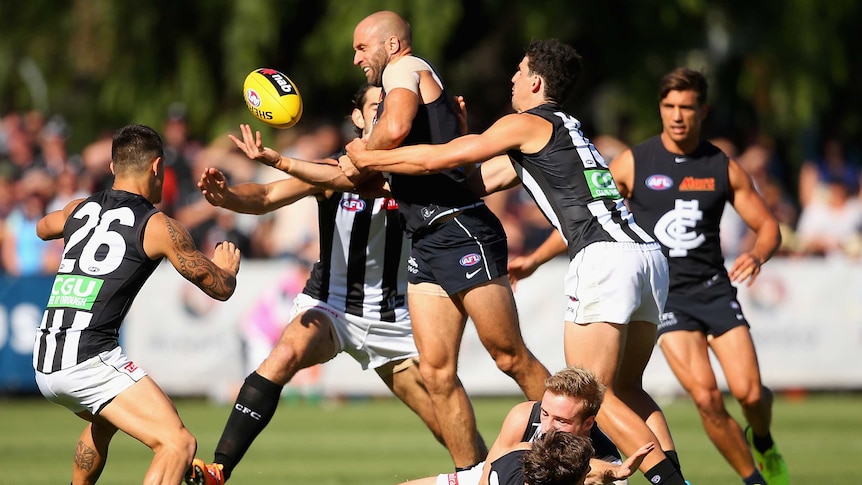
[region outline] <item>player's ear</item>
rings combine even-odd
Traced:
[[[358,109],[354,109],[351,115],[351,119],[355,126],[361,130],[365,130],[365,121],[362,112]]]
[[[164,169],[164,161],[163,157],[155,157],[151,163],[151,169],[154,175],[154,176],[158,176],[160,172]]]
[[[588,416],[583,422],[583,426],[584,430],[591,430],[593,427],[595,423],[595,416]]]
[[[114,163],[112,160],[109,165],[109,168],[112,175],[116,175],[114,169]]]

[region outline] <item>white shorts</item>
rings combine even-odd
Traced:
[[[363,369],[380,367],[390,362],[418,356],[418,351],[415,344],[410,320],[405,310],[404,317],[392,322],[388,322],[360,317],[342,312],[323,302],[303,293],[296,297],[291,315],[291,321],[299,314],[310,309],[316,309],[328,315],[338,337],[341,351],[346,352],[359,362]]]
[[[646,244],[602,242],[589,245],[577,253],[570,263],[565,280],[565,292],[568,299],[565,321],[581,324],[600,322],[626,324],[632,321],[644,321],[659,324],[668,292],[669,275],[667,261],[657,243]]]
[[[479,485],[481,478],[485,462],[483,461],[472,468],[455,473],[443,474],[438,475],[436,481],[436,485]]]
[[[106,351],[75,366],[48,374],[35,371],[36,382],[43,396],[50,401],[65,407],[75,413],[86,410],[95,416],[119,394],[146,376],[146,372],[140,368],[125,355],[119,346],[112,350]]]

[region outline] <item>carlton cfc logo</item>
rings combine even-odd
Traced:
[[[360,199],[349,199],[345,200],[342,200],[341,205],[344,210],[352,212],[361,212],[366,209],[366,204],[364,200]]]
[[[259,108],[261,104],[261,98],[255,90],[251,88],[247,90],[246,97],[249,103],[255,108]]]
[[[649,189],[661,191],[666,190],[670,188],[674,185],[672,180],[669,176],[658,174],[656,174],[651,176],[646,179],[645,184]]]
[[[460,266],[467,267],[472,266],[479,263],[481,260],[481,256],[475,253],[471,253],[462,257],[459,262]]]

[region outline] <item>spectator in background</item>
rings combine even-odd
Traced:
[[[159,207],[169,215],[173,216],[178,209],[189,203],[189,199],[196,200],[198,193],[196,186],[196,180],[192,174],[192,163],[201,148],[201,144],[189,138],[186,106],[182,103],[176,102],[169,105],[163,127],[163,133],[165,145],[165,159],[166,165],[164,197]]]
[[[858,194],[862,172],[857,164],[850,161],[846,155],[844,144],[838,137],[828,137],[823,144],[822,155],[812,160],[806,160],[800,168],[799,181],[799,200],[801,207],[805,208],[816,199],[826,200],[833,197],[833,186],[839,180],[846,189],[849,196],[855,198]]]
[[[857,197],[851,195],[854,187],[849,186],[846,177],[836,173],[825,185],[825,195],[821,197],[813,197],[801,212],[796,232],[798,239],[799,250],[803,255],[824,256],[841,255],[858,257],[860,233],[862,229],[862,205]]]
[[[44,170],[32,169],[25,173],[22,179],[15,185],[16,201],[3,226],[2,245],[2,264],[8,274],[15,276],[28,276],[52,274],[59,265],[62,253],[62,241],[43,241],[36,235],[36,224],[46,213],[47,204],[53,195],[53,183],[49,175]]]

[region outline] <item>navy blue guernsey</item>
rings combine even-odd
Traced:
[[[319,220],[320,258],[314,265],[303,292],[308,295],[348,314],[389,322],[405,320],[408,316],[406,306],[406,265],[409,248],[398,220],[398,205],[393,198],[362,198],[356,194],[337,192],[327,198],[318,197]]]
[[[728,170],[729,160],[721,150],[707,141],[702,141],[693,153],[682,156],[668,152],[664,147],[658,135],[632,148],[634,160],[634,183],[631,193],[630,206],[644,228],[651,232],[661,245],[669,264],[670,290],[679,289],[710,279],[717,274],[727,276],[720,244],[719,225],[726,203],[732,201]]]
[[[135,297],[162,259],[149,259],[143,248],[144,230],[148,221],[158,210],[144,197],[124,191],[110,189],[95,194],[80,203],[65,222],[63,233],[65,244],[64,252],[36,338],[34,354],[34,368],[45,374],[68,368],[118,346],[119,329]]]
[[[580,122],[555,104],[544,104],[524,112],[543,118],[553,125],[551,137],[547,144],[537,153],[527,154],[512,149],[508,154],[523,185],[550,223],[562,234],[568,245],[568,255],[571,260],[581,249],[595,242],[621,242],[644,243],[653,242],[650,236],[637,225],[625,205],[604,159],[580,130]]]
[[[489,483],[493,483],[497,485],[525,485],[525,480],[523,468],[523,460],[527,450],[514,450],[500,457],[491,463],[489,477]]]
[[[430,229],[440,218],[466,208],[482,203],[481,199],[464,185],[465,175],[463,169],[452,169],[433,174],[419,176],[385,173],[393,195],[398,202],[403,226],[408,237],[419,236]],[[410,132],[402,143],[403,146],[421,144],[444,144],[461,135],[454,105],[445,88],[437,100],[427,104],[419,104]],[[385,94],[378,107],[378,117],[385,111]]]

